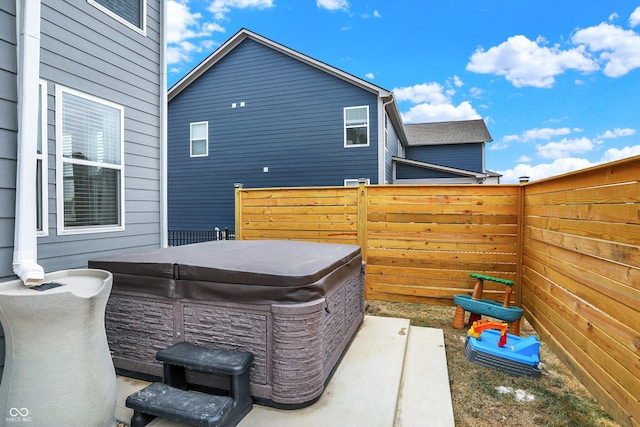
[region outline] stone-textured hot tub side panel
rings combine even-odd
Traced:
[[[155,359],[156,352],[177,342],[183,341],[253,352],[254,358],[250,373],[252,395],[268,403],[272,402],[278,405],[304,405],[322,395],[325,383],[359,326],[364,316],[364,275],[358,270],[329,292],[324,298],[310,302],[279,304],[252,304],[210,300],[176,299],[114,288],[107,306],[106,321],[107,336],[116,368],[132,373],[162,377],[162,364]],[[189,381],[209,386],[222,387],[226,385],[201,375],[189,375]]]

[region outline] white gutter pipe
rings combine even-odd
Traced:
[[[17,46],[18,58],[17,65],[18,87],[17,95],[18,115],[15,229],[14,238],[13,270],[26,286],[36,286],[44,280],[44,270],[37,262],[36,182],[37,127],[36,122],[38,115],[39,93],[40,39],[40,0],[16,0]]]
[[[160,101],[160,247],[165,249],[168,245],[168,167],[167,163],[168,155],[167,117],[168,113],[167,74],[167,44],[166,40],[167,26],[167,1],[162,1],[160,5],[161,9],[160,54]]]

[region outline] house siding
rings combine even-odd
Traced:
[[[484,144],[480,143],[467,143],[463,144],[452,144],[413,146],[406,147],[405,152],[407,160],[408,159],[464,170],[483,173],[483,160]]]
[[[49,236],[38,238],[38,262],[48,271],[86,267],[88,260],[95,256],[118,252],[143,250],[160,247],[160,97],[162,89],[160,75],[160,1],[147,1],[147,35],[138,33],[85,1],[76,2],[48,0],[43,2],[41,13],[41,58],[40,77],[47,82],[48,126],[48,152]],[[125,231],[117,232],[58,236],[56,226],[55,155],[56,151],[55,130],[55,90],[57,84],[119,105],[124,106],[124,129]]]
[[[15,1],[0,2],[0,142],[0,194],[0,280],[6,279],[12,275],[13,239],[15,204],[16,156],[17,145],[11,142],[17,140],[17,89],[16,70],[17,66],[16,49]]]
[[[389,117],[385,115],[386,124],[385,131],[386,142],[385,151],[385,184],[391,184],[393,179],[393,157],[399,156],[398,150],[399,146],[399,139],[395,129]]]
[[[343,185],[344,179],[364,177],[377,184],[378,146],[377,95],[268,47],[251,39],[246,39],[168,103],[168,192],[169,228],[234,228],[234,183],[243,183],[246,188]],[[344,148],[343,107],[369,105],[369,146]],[[189,153],[189,123],[208,121],[209,156],[190,158]]]

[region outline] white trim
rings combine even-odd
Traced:
[[[48,107],[47,103],[48,91],[48,86],[45,80],[39,79],[40,99],[40,124],[41,131],[40,135],[41,141],[41,154],[36,153],[36,161],[41,161],[41,182],[40,184],[42,189],[40,202],[41,206],[42,230],[36,230],[38,237],[45,237],[49,235],[48,210],[48,123]]]
[[[386,130],[386,115],[385,104],[381,98],[378,98],[377,109],[378,115],[378,124],[377,128],[378,136],[378,153],[377,157],[378,159],[377,163],[378,169],[378,183],[383,183],[387,181],[386,172],[386,139],[387,135]]]
[[[208,148],[209,144],[208,133],[208,121],[200,121],[198,122],[190,122],[190,138],[189,142],[190,146],[190,157],[208,157]],[[194,140],[193,135],[193,125],[201,125],[204,124],[205,126],[205,154],[193,154],[193,144]],[[202,139],[198,139],[199,142]]]
[[[344,148],[365,147],[369,147],[371,143],[370,138],[370,121],[371,123],[369,105],[361,105],[359,106],[351,106],[343,108],[343,143]],[[347,110],[356,109],[360,108],[365,108],[367,117],[366,128],[367,144],[347,144],[347,120],[346,118]],[[361,127],[363,126],[352,126],[349,128]]]
[[[113,103],[57,84],[55,92],[56,118],[56,179],[57,235],[69,235],[125,231],[125,191],[124,129],[124,106]],[[63,93],[66,93],[97,103],[116,109],[120,111],[120,165],[108,164],[109,168],[119,171],[119,189],[120,193],[119,202],[119,224],[107,226],[69,227],[64,227],[64,198],[63,163],[72,163],[92,166],[105,167],[104,163],[67,158],[63,158],[63,136],[62,132],[63,102]]]
[[[87,0],[87,3],[98,9],[123,24],[137,32],[145,36],[146,36],[147,20],[147,0],[138,0],[142,2],[141,20],[143,21],[141,23],[142,27],[138,27],[122,17],[108,8],[96,2],[96,0]]]

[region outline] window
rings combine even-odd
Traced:
[[[208,155],[208,122],[196,122],[190,123],[190,157],[202,157]]]
[[[359,179],[344,179],[344,186],[359,186]],[[370,184],[370,180],[371,179],[367,178],[365,180],[365,185],[369,185]]]
[[[369,146],[369,106],[362,106],[360,107],[350,107],[344,108],[344,147],[363,146]]]
[[[38,129],[36,163],[36,193],[37,195],[36,206],[37,236],[48,236],[48,184],[47,173],[48,169],[47,162],[47,83],[41,80],[39,83],[39,104],[37,125]]]
[[[124,107],[75,91],[57,86],[56,91],[56,130],[57,158],[56,173],[58,234],[70,234],[124,230],[124,125]]]
[[[144,33],[146,28],[146,0],[86,0],[92,5],[113,17],[124,24],[140,32]]]

